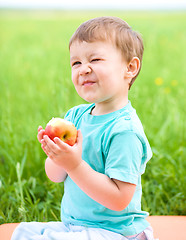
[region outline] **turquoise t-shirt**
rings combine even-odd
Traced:
[[[91,115],[91,111],[95,104],[85,104],[75,107],[68,111],[65,117],[69,121],[73,122],[77,129],[81,129],[83,136],[83,148],[82,159],[88,163],[93,169],[110,177],[122,181],[136,184],[136,190],[130,203],[123,211],[114,211],[109,209],[98,203],[85,194],[71,179],[68,175],[64,183],[64,193],[61,206],[61,218],[63,222],[83,226],[101,228],[116,232],[126,236],[136,234],[144,230],[149,224],[145,219],[148,215],[148,213],[141,210],[141,197],[142,193],[141,180],[141,175],[144,173],[147,161],[152,157],[152,153],[141,123],[134,109],[130,102],[123,108],[114,112],[104,115],[95,116]]]

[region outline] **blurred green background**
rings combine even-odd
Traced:
[[[186,215],[185,195],[186,157],[185,117],[186,57],[186,12],[157,12],[91,11],[10,11],[0,10],[0,17],[0,223],[8,222],[60,220],[60,204],[63,191],[63,183],[58,184],[52,182],[46,177],[44,169],[45,155],[42,151],[36,137],[38,125],[44,126],[53,117],[62,117],[69,108],[85,102],[77,94],[72,84],[69,61],[68,42],[72,34],[81,23],[91,18],[99,16],[117,16],[127,21],[133,28],[142,34],[145,47],[143,64],[141,73],[132,87],[129,96],[142,122],[153,151],[153,157],[147,166],[145,173],[142,177],[143,187],[142,207],[152,215]]]

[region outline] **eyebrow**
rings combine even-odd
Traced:
[[[95,56],[98,55],[101,57],[103,57],[104,54],[103,53],[94,52],[93,54],[92,52],[89,56],[90,58]],[[72,56],[71,58],[70,56],[70,61],[71,61],[79,59],[79,57],[77,56]]]
[[[74,56],[72,57],[70,57],[70,61],[72,61],[78,58],[79,57]]]

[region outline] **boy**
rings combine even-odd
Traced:
[[[128,91],[131,87],[140,70],[143,53],[143,43],[139,34],[132,30],[128,24],[119,18],[111,17],[99,17],[83,23],[76,31],[70,40],[70,61],[72,72],[72,80],[77,92],[83,99],[93,104],[84,104],[73,108],[67,112],[65,118],[74,123],[78,130],[77,142],[72,148],[56,137],[53,142],[46,136],[41,126],[38,130],[38,139],[44,151],[48,157],[46,163],[46,171],[52,165],[56,169],[55,176],[47,176],[54,181],[58,179],[64,180],[64,194],[61,206],[61,214],[62,222],[56,223],[21,223],[16,229],[11,240],[32,239],[54,239],[61,240],[76,239],[80,240],[91,239],[99,240],[104,239],[112,240],[143,239],[154,240],[152,230],[145,218],[149,215],[141,209],[141,176],[145,170],[146,164],[152,155],[149,144],[140,121],[128,98]]]

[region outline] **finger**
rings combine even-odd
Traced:
[[[68,152],[70,147],[67,143],[63,142],[60,138],[56,137],[55,136],[54,141],[56,144],[62,151],[67,152]]]
[[[42,126],[39,126],[38,128],[38,132],[43,129]]]
[[[43,150],[47,155],[48,157],[48,151],[46,146],[47,146],[43,138],[41,141],[41,147]]]
[[[46,143],[44,139],[42,139],[41,142],[41,146],[44,147],[46,146]]]
[[[43,135],[43,139],[46,144],[52,148],[56,145],[55,144],[47,135]]]
[[[58,150],[60,150],[58,146],[46,135],[44,135],[43,138],[45,142],[46,143],[42,142],[47,145],[45,145],[45,149],[47,146],[47,150],[56,153],[54,154],[59,154],[60,151]]]
[[[38,133],[37,137],[39,142],[41,142],[41,140],[42,140],[45,133],[45,130],[41,129]]]
[[[41,144],[41,147],[47,156],[48,156],[48,152],[43,144],[42,146]]]
[[[52,152],[47,149],[47,147],[43,148],[43,150],[47,156],[51,159],[55,158],[56,154],[55,156],[55,153]]]
[[[82,144],[83,140],[83,136],[80,129],[78,129],[77,133],[78,131],[77,140],[77,144]]]
[[[44,139],[40,142],[42,142],[41,146],[43,150],[46,154],[47,156],[53,159],[53,156],[54,158],[56,156],[55,152],[52,151],[52,150],[47,144]]]

